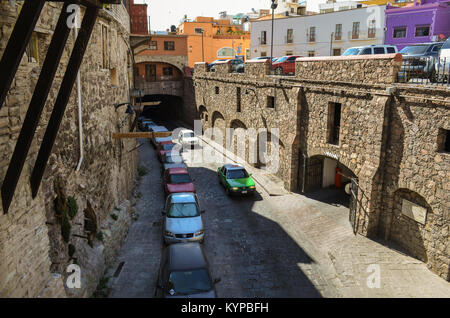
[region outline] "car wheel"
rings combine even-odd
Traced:
[[[225,190],[227,195],[230,195],[230,191],[229,188],[226,188]]]
[[[437,81],[436,73],[434,69],[431,73],[429,78],[431,83],[436,83]]]

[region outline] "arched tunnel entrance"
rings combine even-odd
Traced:
[[[183,100],[181,97],[168,95],[146,95],[143,97],[136,100],[138,106],[142,100],[142,104],[153,104],[144,106],[143,110],[142,115],[149,118],[164,120],[164,121],[171,120],[178,120],[182,119],[183,113]]]

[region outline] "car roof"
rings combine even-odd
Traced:
[[[172,175],[177,174],[188,174],[188,172],[186,168],[169,168],[168,170],[168,174]]]
[[[192,133],[195,131],[188,129],[183,129],[179,132],[185,133],[188,132],[192,132]]]
[[[153,132],[154,131],[159,130],[160,132],[164,132],[168,131],[166,127],[162,126],[156,126],[152,127]]]
[[[180,243],[178,244],[173,244],[169,246],[169,270],[171,271],[184,270],[206,268],[206,263],[199,243]]]
[[[178,193],[174,194],[171,194],[170,197],[170,202],[173,203],[196,203],[195,194],[193,193]]]
[[[228,170],[237,170],[246,169],[243,167],[238,165],[232,164],[225,164],[224,167]]]

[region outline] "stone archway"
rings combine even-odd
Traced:
[[[390,228],[390,239],[400,245],[407,250],[410,255],[426,263],[429,259],[430,248],[432,244],[436,244],[435,236],[436,216],[424,197],[417,193],[408,189],[402,188],[395,191],[393,198],[392,217]]]

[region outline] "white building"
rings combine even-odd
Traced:
[[[286,16],[294,16],[301,15],[305,14],[306,10],[306,1],[304,0],[278,0],[278,6],[275,10],[275,14],[282,14]],[[269,0],[268,3],[270,3]]]
[[[366,7],[366,5],[362,4],[361,4],[357,1],[341,1],[337,2],[336,0],[327,0],[327,2],[322,4],[319,4],[319,12],[322,13],[327,13],[337,11],[349,10],[350,9]]]
[[[350,47],[380,44],[384,42],[384,16],[385,5],[381,5],[314,15],[294,16],[275,19],[274,24],[274,43],[273,47],[274,57],[278,57],[286,55],[318,56],[341,55],[346,49]],[[251,30],[251,57],[270,56],[271,48],[271,31],[272,21],[269,19],[252,21]]]

